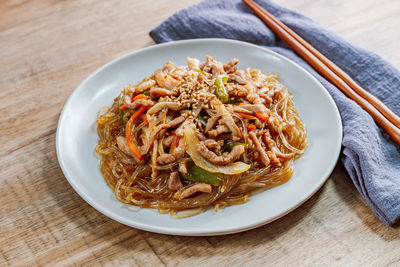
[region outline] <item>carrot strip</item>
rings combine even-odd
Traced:
[[[143,156],[140,152],[136,145],[133,141],[132,139],[131,142],[128,142],[129,149],[135,154],[135,157],[136,155],[139,159],[140,161],[143,157]]]
[[[146,113],[143,117],[143,119],[147,124],[148,122],[147,115]]]
[[[127,107],[123,105],[124,106],[120,106],[120,110],[124,110],[128,108]]]
[[[132,135],[132,128],[134,120],[140,116],[146,109],[146,107],[144,106],[142,106],[131,116],[126,125],[125,132],[126,139],[129,147],[132,153],[136,156],[141,160],[143,157],[133,140]]]
[[[136,118],[137,118],[146,110],[146,106],[142,106],[131,116],[130,120],[131,118],[133,122]]]
[[[131,103],[132,103],[137,100],[140,99],[148,99],[148,97],[147,96],[143,94],[138,94],[140,95],[136,95],[131,101]]]
[[[255,120],[258,119],[254,116],[248,114],[242,113],[238,113],[242,118],[251,120]]]
[[[259,118],[263,121],[265,122],[266,120],[267,122],[269,117],[260,113],[255,113],[254,115]]]
[[[174,75],[169,75],[176,80],[181,81],[183,80],[178,77]]]
[[[253,124],[247,124],[247,130],[250,131],[257,129],[255,128],[257,127]]]

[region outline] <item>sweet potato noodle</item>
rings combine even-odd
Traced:
[[[179,218],[195,215],[212,206],[217,210],[226,206],[245,203],[256,189],[266,189],[285,183],[293,175],[293,161],[302,154],[307,145],[306,129],[295,108],[292,94],[280,83],[278,74],[272,73],[267,74],[253,68],[237,70],[238,59],[234,59],[224,65],[207,55],[205,63],[193,58],[187,58],[188,66],[177,67],[174,63],[168,62],[159,70],[139,83],[123,88],[111,107],[101,109],[97,119],[97,126],[99,141],[95,151],[101,156],[100,169],[106,181],[115,193],[117,199],[121,202],[145,208],[156,208],[162,213],[168,213]]]

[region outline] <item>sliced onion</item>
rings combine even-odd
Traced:
[[[196,134],[195,128],[193,124],[190,125],[186,125],[184,129],[184,138],[187,148],[187,152],[190,156],[194,163],[199,167],[203,169],[212,173],[220,173],[232,175],[241,173],[247,171],[251,166],[242,162],[235,162],[228,165],[221,166],[215,165],[206,160],[196,149],[199,140]]]

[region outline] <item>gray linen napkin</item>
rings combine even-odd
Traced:
[[[287,57],[301,65],[320,81],[333,97],[340,111],[343,124],[343,146],[341,158],[345,167],[358,190],[375,212],[376,216],[389,226],[394,223],[400,218],[400,147],[393,142],[375,123],[371,117],[354,102],[341,93],[337,88],[323,78],[268,29],[240,0],[223,1],[207,0],[178,12],[150,32],[150,36],[158,43],[193,38],[225,38],[241,40],[268,47],[272,50]],[[298,13],[278,5],[268,0],[257,0],[258,3],[299,34],[325,55],[333,61],[345,71],[364,88],[379,98],[398,115],[400,114],[400,74],[398,70],[375,54],[353,45],[314,21]]]

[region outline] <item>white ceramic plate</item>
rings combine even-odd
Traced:
[[[103,66],[92,74],[76,88],[66,103],[59,119],[56,142],[58,160],[66,178],[78,194],[97,210],[109,217],[126,225],[153,232],[177,235],[217,235],[238,232],[254,228],[272,221],[290,212],[307,200],[322,186],[334,168],[340,152],[342,133],[341,119],[336,106],[331,97],[319,82],[302,68],[286,58],[264,48],[242,42],[223,39],[196,39],[151,46],[126,55]],[[175,219],[167,214],[159,214],[157,210],[143,209],[118,202],[104,180],[99,170],[99,158],[93,153],[98,140],[95,122],[97,113],[101,107],[110,106],[122,87],[139,81],[170,60],[180,65],[186,65],[186,57],[196,57],[203,60],[208,54],[225,63],[236,56],[239,60],[239,69],[254,67],[266,72],[278,72],[284,85],[293,93],[296,106],[307,127],[309,146],[304,155],[295,162],[294,175],[288,182],[282,185],[252,196],[249,202],[242,205],[232,206],[216,212],[211,209],[199,215],[185,219]]]

